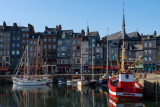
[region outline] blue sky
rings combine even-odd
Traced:
[[[17,22],[19,26],[20,25],[27,26],[28,23],[30,23],[34,26],[36,31],[40,31],[40,32],[44,31],[45,26],[51,27],[55,27],[57,25],[61,24],[63,29],[67,30],[68,29],[72,29],[76,32],[80,32],[82,28],[83,29],[86,30],[87,25],[87,21],[88,19],[88,23],[90,30],[91,31],[99,31],[99,33],[101,37],[105,36],[107,32],[107,28],[111,29],[110,30],[109,34],[111,34],[120,31],[122,28],[123,3],[123,1],[125,1],[125,11],[126,31],[127,33],[131,32],[136,31],[138,30],[141,35],[141,33],[146,34],[152,34],[156,30],[159,36],[160,34],[160,0],[4,0],[0,0],[0,24],[1,26],[4,20],[8,25],[12,25],[13,22]]]

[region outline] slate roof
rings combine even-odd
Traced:
[[[130,40],[141,40],[141,38],[140,34],[136,31],[137,32],[132,32],[127,35],[132,39]]]
[[[129,37],[125,32],[121,31],[116,33],[115,33],[108,36],[108,40],[113,40],[126,39],[131,39]]]
[[[95,36],[99,35],[98,31],[94,31],[96,32],[91,32],[90,31],[89,36]]]
[[[127,34],[122,32],[122,31],[118,32],[117,32],[108,36],[108,39],[111,40],[118,40],[122,39],[135,40],[141,40],[141,37],[139,33],[137,32],[132,32]],[[123,35],[124,35],[124,36],[123,37]]]

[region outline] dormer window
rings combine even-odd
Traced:
[[[150,39],[150,35],[149,36],[148,34],[147,39]]]
[[[48,31],[48,34],[51,34],[51,31]]]

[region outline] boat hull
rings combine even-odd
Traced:
[[[58,83],[67,83],[67,80],[63,79],[58,79]]]
[[[100,85],[108,85],[108,79],[100,79],[99,82]]]
[[[143,95],[143,90],[140,85],[136,82],[134,84],[136,85],[136,89],[135,87],[131,88],[119,87],[114,86],[113,83],[113,82],[118,81],[119,81],[117,77],[112,77],[114,78],[109,79],[109,95],[114,98],[117,99],[133,99],[134,101],[134,99],[138,100],[142,99]]]
[[[89,84],[88,83],[88,81],[84,80],[86,81],[79,81],[78,80],[77,85],[82,86]]]
[[[29,86],[42,85],[44,85],[48,82],[46,81],[18,81],[17,83],[18,85]]]
[[[94,87],[98,86],[97,85],[97,81],[95,79],[94,81],[90,81],[89,84],[89,86]]]

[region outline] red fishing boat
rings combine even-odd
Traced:
[[[114,98],[119,99],[134,99],[139,100],[137,99],[142,99],[143,94],[143,90],[141,86],[137,83],[139,82],[134,82],[134,75],[131,73],[120,73],[119,76],[111,78],[110,80],[109,78],[109,95]]]
[[[134,64],[141,59],[142,55],[140,55],[138,59],[126,70],[125,71],[124,67],[125,69],[124,64],[125,55],[124,57],[125,50],[124,46],[124,42],[123,40],[122,54],[121,61],[121,65],[118,65],[119,72],[119,76],[110,78],[109,81],[109,85],[108,83],[109,89],[109,95],[114,98],[117,99],[135,99],[137,100],[142,99],[143,94],[143,90],[141,86],[137,83],[139,82],[134,81],[134,74],[132,73],[127,73]]]

